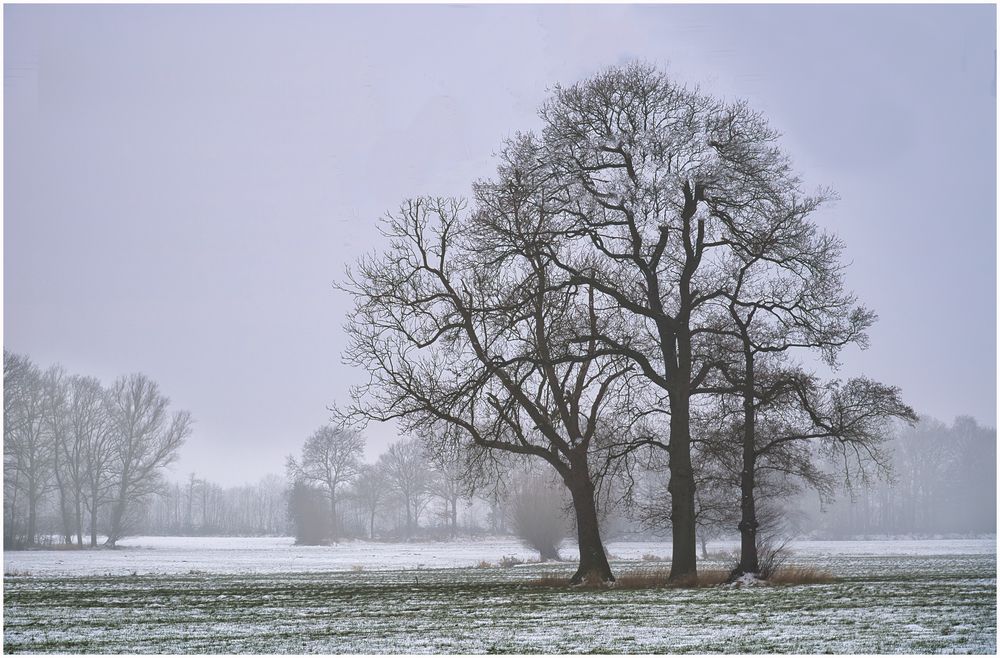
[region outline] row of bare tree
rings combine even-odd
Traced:
[[[145,502],[145,509],[133,529],[139,534],[190,536],[285,536],[289,533],[287,484],[282,476],[267,475],[256,483],[225,487],[191,473],[186,480],[163,487],[158,495],[148,498]]]
[[[338,540],[345,535],[341,526],[344,515],[338,504],[347,501],[354,517],[363,517],[363,525],[369,538],[375,539],[377,517],[381,515],[395,518],[393,533],[411,539],[418,529],[421,516],[433,499],[441,503],[439,513],[453,538],[458,531],[458,500],[472,497],[463,481],[463,473],[456,462],[428,454],[419,442],[405,439],[390,445],[374,464],[361,463],[365,440],[359,433],[331,426],[320,427],[306,442],[299,458],[289,457],[286,466],[288,480],[291,485],[290,511],[298,540],[302,543],[321,543]]]
[[[106,544],[113,546],[142,508],[142,500],[160,488],[162,468],[174,460],[183,441],[190,431],[191,420],[187,411],[169,412],[169,399],[161,394],[156,383],[140,373],[120,377],[107,389],[95,378],[67,374],[57,365],[43,371],[27,358],[4,350],[4,547],[11,548],[34,546],[40,539],[39,518],[50,508],[56,509],[56,528],[65,543],[83,546],[85,532],[92,547],[97,544],[99,534],[106,536]]]
[[[818,227],[816,218],[833,194],[805,194],[766,119],[742,102],[725,102],[678,84],[651,66],[629,65],[554,91],[539,113],[543,126],[539,134],[519,133],[503,142],[495,177],[475,183],[472,200],[420,198],[407,201],[381,224],[389,243],[383,253],[362,257],[341,287],[354,301],[345,360],[369,375],[336,414],[345,423],[397,420],[404,431],[423,438],[432,454],[458,454],[481,470],[503,453],[545,462],[565,486],[573,506],[581,562],[572,582],[613,579],[599,528],[599,495],[639,465],[662,457],[669,478],[662,500],[672,531],[672,580],[688,579],[697,575],[696,533],[700,488],[718,479],[738,494],[724,503],[738,511],[742,554],[736,574],[758,572],[758,495],[791,479],[823,486],[830,478],[815,461],[824,452],[854,475],[886,466],[882,446],[895,419],[913,420],[897,389],[865,378],[823,381],[807,364],[834,368],[845,345],[864,347],[875,315],[844,288],[840,240]]]
[[[971,417],[959,417],[950,425],[923,416],[915,427],[903,429],[892,443],[892,478],[873,482],[831,502],[809,499],[802,500],[803,516],[801,530],[817,536],[829,538],[847,538],[863,536],[915,536],[996,534],[997,433],[995,428],[981,426]]]

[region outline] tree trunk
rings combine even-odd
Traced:
[[[594,487],[587,474],[573,474],[567,483],[571,491],[576,519],[580,559],[578,568],[570,582],[572,586],[595,580],[604,583],[612,583],[616,580],[610,568],[600,535]]]
[[[28,506],[27,535],[26,542],[29,545],[34,545],[36,537],[36,501],[29,495]]]
[[[370,519],[370,539],[374,541],[374,531],[376,512],[374,507],[371,512]]]
[[[75,508],[75,520],[77,536],[77,545],[82,548],[83,544],[82,518],[82,501],[83,493],[81,489],[78,489]]]
[[[90,547],[97,547],[97,528],[98,506],[98,494],[96,486],[93,486],[91,494],[90,519]]]
[[[66,484],[61,472],[60,459],[60,448],[59,439],[56,437],[55,452],[53,470],[57,486],[59,510],[62,523],[63,544],[71,545],[73,532],[71,514],[67,504]]]
[[[120,499],[116,501],[112,508],[112,512],[108,538],[105,543],[105,545],[112,548],[116,546],[116,542],[120,538],[122,529],[122,522],[124,517],[125,507],[125,501]]]
[[[689,399],[686,391],[671,393],[670,404],[671,409],[669,463],[670,477],[668,487],[671,497],[672,544],[672,561],[669,579],[671,583],[697,577],[697,555],[695,501],[695,484],[692,464],[689,419]]]
[[[406,509],[406,536],[407,540],[411,539],[412,537],[413,526],[411,509],[409,497],[404,500],[404,504]]]
[[[65,494],[61,490],[60,495],[60,509],[63,519],[63,534],[64,544],[72,546],[73,526],[72,513],[69,507],[68,507]]]
[[[338,541],[338,529],[336,505],[336,499],[333,491],[331,489],[330,496],[331,528],[331,542],[334,543]]]
[[[734,575],[738,576],[748,573],[755,574],[759,572],[759,565],[757,541],[757,529],[759,525],[756,517],[754,489],[755,483],[755,459],[752,453],[748,456],[746,448],[744,450],[744,463],[741,475],[741,520],[738,526],[741,538],[741,547],[740,562]]]
[[[452,497],[451,504],[451,538],[454,539],[457,535],[457,497]]]
[[[759,565],[757,541],[756,537],[759,524],[756,517],[754,488],[756,463],[754,390],[755,384],[753,354],[744,328],[744,353],[746,370],[743,395],[743,409],[744,413],[742,445],[741,498],[741,519],[738,525],[741,537],[741,547],[740,562],[732,577],[738,577],[744,574],[758,574],[760,570]]]

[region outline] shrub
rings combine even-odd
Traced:
[[[499,562],[499,566],[504,568],[511,567],[522,564],[524,564],[524,560],[519,559],[512,555],[510,556],[503,556]]]
[[[515,534],[525,545],[539,552],[540,561],[560,560],[559,548],[567,534],[567,524],[565,514],[565,504],[561,491],[555,487],[545,479],[537,475],[529,475],[521,480],[515,489],[510,510],[510,521]]]
[[[768,539],[759,542],[758,551],[758,563],[759,569],[758,574],[761,579],[768,580],[779,570],[787,558],[789,554],[787,547],[791,540],[786,540],[779,542]]]

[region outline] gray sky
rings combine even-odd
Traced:
[[[720,96],[745,98],[770,118],[809,186],[829,185],[842,196],[820,219],[848,242],[849,284],[880,316],[869,351],[846,353],[843,375],[862,373],[900,386],[917,411],[948,420],[961,413],[996,424],[996,19],[994,6],[181,6],[4,6],[4,346],[35,360],[103,378],[143,371],[198,422],[173,474],[193,471],[228,486],[283,470],[283,458],[329,417],[326,408],[364,375],[340,365],[346,297],[331,288],[350,260],[379,244],[374,221],[409,195],[467,195],[472,180],[490,174],[499,140],[517,130],[537,128],[536,109],[553,83],[574,81],[636,57],[665,67],[676,77]],[[369,457],[395,438],[390,427],[369,430]]]

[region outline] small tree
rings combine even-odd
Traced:
[[[301,545],[319,545],[328,541],[331,534],[331,520],[325,494],[318,488],[300,481],[293,484],[289,493],[288,513],[293,526],[295,537],[295,543]]]
[[[289,479],[294,482],[299,482],[320,488],[327,498],[329,507],[331,539],[336,542],[339,537],[339,527],[337,513],[337,502],[340,489],[347,485],[358,474],[360,467],[359,459],[364,449],[364,439],[360,434],[340,428],[322,426],[304,444],[300,460],[289,457],[287,464]]]
[[[400,498],[405,511],[406,525],[406,538],[410,540],[419,524],[419,518],[429,499],[433,475],[422,447],[417,440],[403,440],[392,444],[379,461],[389,486]]]
[[[568,534],[568,521],[566,510],[570,505],[563,493],[564,489],[553,485],[552,481],[537,474],[529,474],[519,479],[514,485],[511,497],[509,510],[511,526],[517,537],[527,546],[539,552],[540,561],[560,560],[559,549]]]
[[[369,538],[375,540],[375,526],[376,514],[382,506],[388,495],[388,480],[384,467],[384,462],[380,460],[377,465],[362,465],[352,487],[351,495],[368,517]]]
[[[456,538],[458,523],[458,513],[457,508],[459,500],[470,485],[470,476],[466,462],[460,452],[453,450],[438,450],[440,451],[428,453],[427,457],[431,467],[433,476],[430,487],[432,492],[442,503],[442,516],[452,538]],[[450,446],[454,446],[455,442],[445,442]]]

